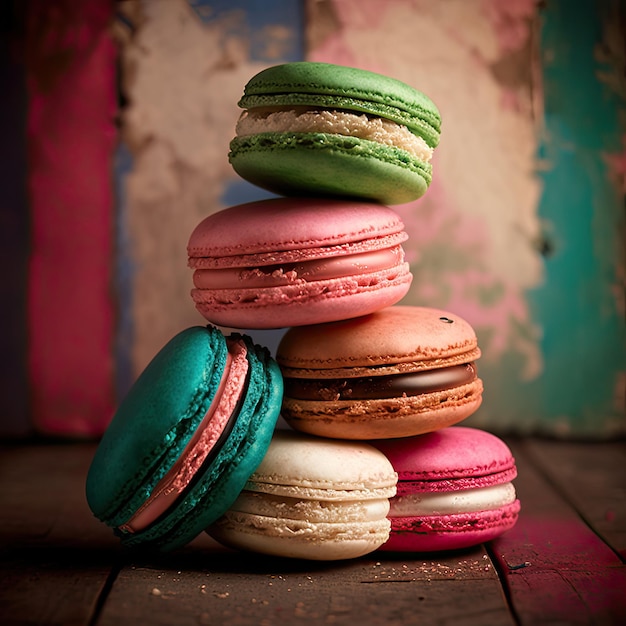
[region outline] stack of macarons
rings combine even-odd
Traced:
[[[408,238],[399,215],[388,206],[411,201],[425,194],[431,180],[431,156],[439,141],[440,117],[435,105],[420,92],[399,81],[364,70],[320,63],[296,62],[269,68],[250,79],[239,104],[244,109],[228,157],[239,176],[280,196],[227,208],[204,219],[191,234],[188,246],[189,265],[193,270],[192,300],[210,325],[184,330],[159,352],[120,406],[97,451],[88,476],[87,497],[94,514],[114,528],[123,543],[169,549],[185,544],[205,529],[222,544],[239,549],[287,557],[330,560],[358,557],[378,549],[424,551],[465,547],[493,538],[514,524],[519,507],[512,484],[516,465],[505,444],[488,432],[453,426],[471,415],[481,404],[482,386],[474,365],[480,354],[475,333],[467,321],[447,311],[399,305],[413,280],[402,245]],[[224,330],[287,328],[274,358],[245,334]],[[291,429],[275,429],[280,412]]]
[[[440,114],[428,97],[400,81],[363,70],[321,63],[297,62],[268,68],[251,78],[238,105],[244,109],[230,147],[229,159],[235,171],[245,179],[283,197],[228,208],[204,219],[193,232],[188,244],[189,264],[194,271],[192,296],[198,310],[212,323],[241,328],[278,328],[330,322],[366,315],[397,303],[408,292],[412,278],[401,244],[408,239],[400,217],[386,205],[415,200],[426,192],[432,178],[431,156],[440,136]]]
[[[399,216],[390,206],[422,197],[432,180],[431,159],[440,137],[440,114],[428,97],[400,81],[359,69],[303,61],[272,67],[251,78],[238,105],[243,109],[230,148],[229,160],[239,176],[282,197],[232,207],[204,219],[189,239],[189,265],[194,271],[192,296],[199,311],[213,324],[253,329],[289,327],[275,354],[284,379],[283,418],[300,436],[277,434],[261,466],[234,505],[209,531],[226,545],[264,552],[323,558],[342,553],[338,539],[314,530],[319,521],[313,513],[284,514],[294,504],[269,505],[263,476],[302,458],[316,458],[309,447],[319,445],[320,472],[328,446],[373,446],[384,453],[399,476],[398,495],[390,501],[391,538],[380,542],[383,549],[424,551],[468,546],[494,537],[514,524],[519,506],[511,482],[516,466],[504,443],[488,432],[451,426],[472,415],[482,403],[482,384],[474,365],[480,354],[474,329],[458,315],[432,308],[399,306],[413,279],[401,245],[408,239]],[[350,465],[338,463],[330,480],[342,483],[341,473]],[[302,511],[310,511],[310,503],[297,502]]]

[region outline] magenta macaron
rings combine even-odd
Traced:
[[[493,434],[477,429],[465,427],[451,427],[427,434],[403,439],[374,441],[374,445],[387,456],[398,474],[397,494],[390,502],[391,533],[389,540],[379,549],[388,551],[429,552],[467,548],[493,539],[515,526],[520,508],[512,481],[517,475],[515,461],[507,445]]]
[[[261,329],[324,323],[366,315],[398,302],[408,291],[412,278],[401,244],[408,238],[399,216],[391,208],[373,203],[324,199],[277,198],[234,206],[208,216],[192,232],[188,245],[189,266],[194,270],[192,297],[199,312],[211,323],[234,328]]]

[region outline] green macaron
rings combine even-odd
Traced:
[[[361,198],[388,204],[405,203],[420,197],[425,193],[432,179],[431,156],[439,141],[441,120],[437,107],[427,96],[399,80],[357,68],[303,61],[270,67],[253,77],[246,85],[239,105],[244,111],[237,125],[236,137],[231,141],[229,159],[236,172],[251,183],[282,195],[319,195]]]
[[[249,337],[236,334],[226,337],[215,327],[187,328],[169,341],[147,366],[120,405],[98,447],[89,470],[86,487],[87,501],[94,515],[110,526],[127,546],[149,546],[164,550],[176,548],[192,540],[229,508],[263,458],[271,440],[282,399],[282,378],[277,365],[264,348],[254,345]]]

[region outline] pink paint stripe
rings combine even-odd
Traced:
[[[114,402],[113,373],[114,304],[111,290],[113,238],[112,156],[115,143],[114,117],[116,110],[115,81],[115,49],[108,32],[112,4],[107,0],[91,0],[82,4],[80,20],[76,20],[68,31],[65,49],[71,46],[72,54],[69,66],[51,86],[42,87],[41,76],[29,76],[30,107],[28,119],[29,176],[32,222],[28,315],[29,337],[29,369],[32,387],[31,402],[34,426],[37,432],[63,436],[97,436],[104,430],[112,414]]]

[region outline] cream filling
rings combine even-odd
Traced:
[[[232,546],[237,547],[245,546],[246,542],[241,540],[241,535],[261,535],[265,541],[257,546],[249,545],[259,551],[265,552],[269,547],[266,543],[270,538],[287,539],[289,544],[301,540],[310,543],[327,543],[330,551],[333,547],[330,542],[355,541],[382,544],[389,538],[390,520],[384,517],[375,520],[365,521],[335,522],[331,523],[323,522],[315,523],[305,519],[299,520],[268,517],[228,510],[210,531],[219,541],[220,537],[227,542],[232,537]],[[332,558],[338,558],[335,547]],[[280,556],[285,554],[281,549]]]
[[[193,280],[195,288],[204,289],[263,288],[313,281],[347,277],[357,274],[372,273],[396,267],[404,262],[404,251],[400,245],[393,248],[357,254],[307,261],[279,266],[249,268],[199,269],[194,272]]]
[[[387,119],[337,110],[297,110],[264,111],[260,112],[252,110],[243,112],[236,126],[237,137],[243,137],[263,133],[324,133],[355,137],[402,149],[424,162],[431,162],[433,150],[422,138],[413,134],[407,127]]]
[[[203,419],[178,459],[167,473],[157,484],[148,498],[124,525],[119,526],[121,531],[132,533],[145,529],[173,505],[175,501],[189,484],[215,445],[226,426],[243,392],[249,364],[247,359],[245,343],[239,341],[229,341],[227,360],[218,389]]]
[[[397,496],[391,499],[389,517],[407,517],[433,515],[441,515],[463,513],[469,513],[498,508],[514,502],[516,498],[516,493],[512,483],[499,484],[487,487],[462,490],[453,492],[418,493],[406,496]]]
[[[387,515],[390,507],[388,498],[384,497],[372,500],[355,500],[335,501],[300,499],[302,498],[278,496],[244,490],[229,510],[244,513],[286,520],[300,520],[312,523],[335,523],[366,522],[384,519]]]

